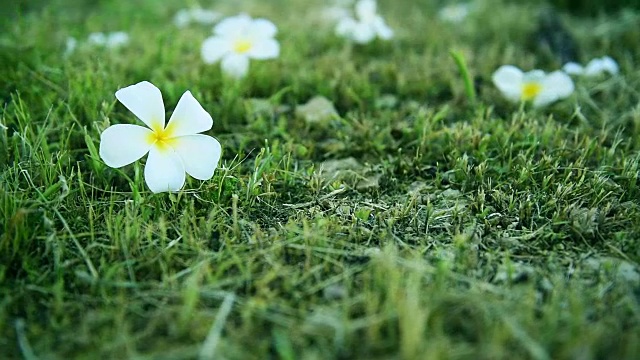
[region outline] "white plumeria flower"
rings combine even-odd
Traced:
[[[570,77],[562,71],[555,71],[549,74],[545,74],[543,70],[535,70],[525,73],[516,67],[509,65],[503,65],[492,76],[493,83],[503,94],[508,99],[514,102],[532,102],[534,107],[541,107],[570,96],[574,90],[574,84]]]
[[[438,14],[438,18],[443,21],[453,23],[461,23],[469,15],[470,11],[470,5],[467,3],[460,3],[456,4],[448,5],[439,10]]]
[[[91,33],[88,37],[88,43],[93,45],[102,46],[110,49],[119,47],[124,45],[129,42],[129,35],[125,32],[120,31],[116,32],[106,33],[97,32]]]
[[[336,27],[336,33],[353,41],[362,44],[367,43],[377,38],[385,40],[391,39],[394,34],[392,29],[388,27],[383,18],[377,14],[377,5],[375,0],[359,0],[355,6],[355,18],[351,17],[345,17],[341,18]]]
[[[180,9],[175,15],[173,19],[174,25],[180,28],[183,28],[187,26],[191,23],[191,15],[189,9]]]
[[[355,1],[353,0],[333,0],[330,5],[324,7],[320,13],[320,20],[336,25],[335,24],[343,18],[350,17],[352,12],[351,8],[352,8]]]
[[[107,34],[106,44],[104,45],[108,48],[114,48],[119,47],[125,45],[129,42],[129,35],[125,32],[120,31],[118,32],[113,32],[109,34]]]
[[[350,11],[347,7],[337,5],[333,5],[323,9],[320,16],[322,20],[333,23],[342,19],[350,16]]]
[[[187,26],[193,22],[204,25],[210,25],[216,22],[222,15],[217,12],[200,8],[192,8],[186,9],[179,10],[176,14],[174,18],[174,24],[178,27],[183,28]]]
[[[280,52],[279,43],[274,38],[277,32],[276,26],[268,20],[259,18],[253,19],[245,13],[237,16],[227,18],[223,20],[214,27],[214,36],[207,38],[202,45],[201,54],[204,62],[209,64],[221,61],[221,66],[224,73],[235,78],[244,77],[248,72],[250,59],[263,60],[277,58]]]
[[[617,75],[619,72],[619,66],[615,60],[608,56],[603,57],[594,59],[590,61],[587,65],[585,69],[585,75],[590,76],[596,76],[606,72],[612,75]]]
[[[211,116],[207,113],[189,91],[184,92],[169,121],[165,127],[165,110],[160,90],[149,82],[145,81],[117,90],[115,97],[148,127],[126,124],[119,124],[108,127],[101,135],[100,156],[109,167],[118,168],[130,164],[149,154],[144,171],[145,181],[152,192],[179,191],[185,183],[185,172],[198,180],[207,180],[212,177],[221,156],[221,146],[216,139],[199,133],[209,130],[213,123]]]
[[[87,38],[88,43],[95,45],[99,45],[102,46],[106,44],[106,36],[104,33],[100,32],[96,32],[89,34],[88,39]]]
[[[563,66],[563,70],[568,74],[573,75],[582,75],[590,77],[600,76],[604,73],[608,73],[611,75],[617,75],[619,72],[619,66],[615,60],[608,56],[604,56],[604,57],[592,59],[585,67],[577,63],[573,62],[568,63]]]
[[[65,43],[65,53],[64,51],[65,56],[67,56],[74,52],[77,47],[78,43],[77,39],[74,38],[74,37],[68,36]]]
[[[574,62],[567,62],[562,68],[562,70],[566,73],[570,75],[583,75],[584,73],[584,68],[581,64]]]

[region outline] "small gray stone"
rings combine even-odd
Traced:
[[[362,169],[362,165],[353,157],[349,157],[344,159],[328,160],[322,163],[320,167],[322,178],[329,181],[343,178],[347,175],[352,175]]]
[[[323,96],[315,96],[303,105],[298,105],[295,110],[296,115],[311,125],[314,124],[323,124],[329,122],[329,121],[339,117],[339,116],[332,102]]]

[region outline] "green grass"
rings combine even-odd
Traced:
[[[540,111],[507,103],[490,82],[491,73],[503,63],[554,71],[560,64],[540,55],[529,39],[536,26],[535,5],[507,4],[493,0],[461,26],[443,25],[434,18],[438,8],[428,1],[381,2],[381,8],[399,37],[391,42],[352,47],[334,36],[331,28],[313,19],[320,4],[301,0],[223,3],[220,9],[231,16],[243,10],[272,19],[279,26],[282,55],[276,61],[252,62],[250,76],[238,84],[222,78],[218,66],[203,65],[198,47],[211,30],[196,26],[177,31],[170,22],[181,1],[103,1],[98,5],[58,0],[41,6],[7,11],[0,37],[0,349],[3,358],[48,359],[190,359],[451,359],[633,359],[640,353],[640,191],[637,186],[640,157],[640,30],[633,22],[640,14],[604,15],[597,19],[565,17],[586,60],[608,54],[621,63],[621,76],[578,80],[574,96]],[[101,132],[111,124],[134,122],[134,117],[113,97],[116,90],[145,79],[161,88],[169,112],[185,90],[191,90],[215,119],[211,132],[224,146],[221,167],[209,182],[190,181],[178,194],[151,194],[142,179],[143,162],[117,170],[106,167],[96,154]],[[67,35],[84,39],[90,31],[129,30],[132,44],[119,50],[82,49],[68,57],[62,56]],[[341,117],[311,126],[295,116],[294,108],[319,94],[333,101]],[[474,92],[449,53],[453,50],[477,84]],[[344,171],[332,174],[329,160],[353,159]]]

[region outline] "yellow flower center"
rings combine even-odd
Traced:
[[[541,91],[543,86],[539,83],[535,82],[528,82],[523,85],[522,92],[522,100],[527,101],[534,99]]]
[[[169,149],[174,143],[176,139],[174,135],[174,131],[173,126],[168,126],[165,128],[159,127],[152,129],[152,132],[148,137],[147,141],[152,145],[156,146],[159,150],[163,151]]]
[[[240,54],[248,52],[252,47],[253,45],[251,41],[245,39],[241,39],[236,41],[233,48],[236,53],[240,53]]]

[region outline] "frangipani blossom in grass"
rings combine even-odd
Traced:
[[[109,49],[114,49],[127,45],[130,39],[128,33],[121,31],[114,32],[96,32],[89,34],[86,41],[86,45],[102,47]],[[84,43],[79,42],[76,38],[69,36],[66,40],[64,54],[67,56],[74,52],[78,47],[84,47]]]
[[[277,58],[280,52],[280,46],[275,37],[277,30],[276,26],[268,20],[259,18],[253,19],[245,13],[237,16],[227,18],[223,20],[214,27],[214,36],[207,38],[202,45],[201,54],[205,63],[211,64],[220,61],[222,70],[226,74],[235,78],[244,77],[248,72],[250,59],[263,60]]]
[[[65,56],[67,56],[74,52],[77,47],[78,43],[78,42],[74,37],[70,36],[68,37],[67,38],[65,44],[65,53],[64,51]]]
[[[568,74],[573,75],[583,75],[588,77],[592,77],[601,75],[604,73],[608,73],[611,75],[617,75],[619,72],[619,66],[615,60],[608,56],[604,56],[604,57],[592,59],[584,68],[580,63],[570,62],[563,66],[563,70]]]
[[[541,70],[534,70],[526,73],[514,66],[510,65],[503,65],[492,76],[493,83],[503,94],[509,100],[515,102],[531,102],[535,108],[547,105],[571,95],[574,90],[574,84],[570,77],[562,71],[557,71],[547,74]]]
[[[210,25],[216,22],[222,15],[220,13],[213,11],[204,9],[197,7],[193,7],[195,8],[182,9],[178,11],[174,17],[174,23],[178,28],[183,28],[194,22],[199,24],[206,25]]]
[[[359,0],[355,6],[355,17],[345,17],[341,18],[336,27],[336,33],[339,35],[361,44],[368,43],[377,38],[388,40],[392,38],[394,34],[392,29],[386,24],[384,20],[377,12],[377,4],[375,0]]]
[[[350,10],[345,7],[336,5],[332,5],[323,9],[320,14],[321,19],[332,24],[342,19],[350,16]]]
[[[438,18],[445,22],[454,23],[458,24],[463,22],[470,13],[470,3],[458,3],[454,4],[447,5],[441,8],[438,12]]]
[[[87,41],[91,44],[101,46],[108,48],[116,48],[125,45],[129,42],[129,36],[126,32],[120,31],[107,33],[95,32],[90,34]]]
[[[199,133],[209,130],[213,123],[211,116],[207,113],[188,90],[184,93],[178,103],[168,123],[165,125],[165,110],[160,90],[149,82],[145,81],[117,90],[115,97],[148,127],[125,124],[112,125],[101,134],[100,156],[107,165],[114,168],[123,167],[138,160],[148,153],[144,174],[146,183],[152,192],[178,191],[183,187],[186,179],[185,172],[198,180],[207,180],[212,177],[221,156],[221,146],[216,139]]]
[[[333,24],[345,17],[350,17],[352,12],[352,8],[355,2],[354,0],[333,0],[330,4],[322,9],[319,14],[321,19],[325,21],[330,22]]]

